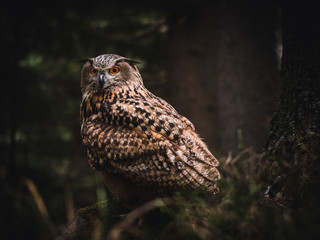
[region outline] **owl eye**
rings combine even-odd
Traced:
[[[118,67],[113,67],[109,69],[109,73],[112,74],[116,74],[120,72],[120,68]]]
[[[90,71],[91,75],[96,75],[98,72],[98,70],[94,68],[91,68]]]

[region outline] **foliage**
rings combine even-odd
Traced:
[[[221,192],[215,196],[206,196],[197,191],[185,193],[179,191],[174,197],[174,201],[166,205],[159,200],[152,203],[155,207],[135,209],[125,217],[117,217],[121,211],[115,202],[109,202],[83,209],[79,212],[77,216],[90,216],[92,210],[96,211],[95,219],[99,219],[105,232],[98,232],[103,231],[100,227],[86,236],[94,238],[104,236],[102,239],[147,239],[300,239],[304,237],[311,239],[315,239],[320,236],[317,227],[319,208],[313,203],[294,209],[290,209],[278,203],[276,199],[262,194],[263,188],[256,176],[255,171],[247,171],[255,169],[257,161],[261,156],[256,154],[249,147],[232,159],[231,155],[222,161],[222,169],[223,179],[220,184]],[[125,219],[135,211],[139,211],[137,217],[130,220]],[[124,223],[125,227],[119,227]]]

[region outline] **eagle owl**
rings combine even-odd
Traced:
[[[141,76],[133,60],[114,54],[106,54],[85,60],[81,75],[81,89],[82,93],[81,114],[81,130],[83,147],[91,166],[102,173],[108,190],[122,201],[129,205],[148,200],[158,195],[171,193],[176,190],[186,190],[196,188],[213,193],[217,190],[216,183],[220,178],[220,174],[216,167],[220,164],[196,133],[193,124],[186,118],[182,116],[169,104],[146,89]]]

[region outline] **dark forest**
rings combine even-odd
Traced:
[[[0,126],[0,239],[232,239],[320,239],[320,178],[320,15],[312,2],[251,0],[177,1],[92,1],[9,2],[1,8],[1,84],[0,107],[1,111]],[[102,178],[88,163],[81,145],[79,108],[81,102],[80,75],[83,64],[81,60],[106,53],[114,53],[136,60],[146,88],[168,102],[193,123],[197,132],[220,162],[219,170],[222,176],[218,184],[220,192],[211,198],[200,192],[175,192],[174,202],[157,199],[129,212],[106,191]]]

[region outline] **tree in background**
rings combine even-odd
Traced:
[[[282,80],[281,93],[278,106],[273,119],[271,130],[261,163],[260,170],[266,181],[272,184],[269,193],[270,196],[280,202],[294,208],[306,206],[310,208],[310,212],[319,213],[319,207],[315,206],[319,200],[319,179],[320,173],[319,169],[320,151],[320,31],[320,18],[313,4],[301,7],[299,3],[288,1],[282,1],[282,8],[283,53],[282,64]]]
[[[254,146],[256,151],[260,151],[266,141],[270,121],[278,93],[278,85],[279,79],[275,47],[276,41],[275,37],[276,23],[276,5],[274,1],[215,1],[208,5],[203,5],[190,1],[182,7],[178,6],[173,12],[169,24],[170,28],[169,41],[169,62],[168,75],[172,101],[174,106],[193,121],[197,130],[206,141],[209,146],[219,153],[226,154],[229,150],[235,154],[245,146]]]

